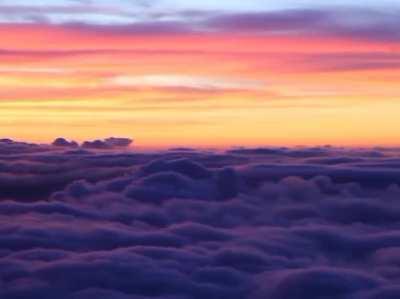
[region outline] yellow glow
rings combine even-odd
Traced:
[[[54,26],[16,26],[0,25],[0,47],[9,53],[2,56],[0,68],[0,136],[42,142],[47,142],[59,136],[84,140],[114,135],[134,137],[139,145],[152,147],[184,145],[193,146],[266,145],[291,144],[400,145],[400,87],[400,69],[386,67],[358,68],[350,63],[338,67],[335,60],[330,64],[326,61],[312,61],[313,55],[322,54],[331,55],[347,53],[356,57],[361,53],[394,53],[400,49],[397,45],[381,43],[356,42],[349,40],[236,36],[194,35],[153,37],[108,35],[100,36]]]

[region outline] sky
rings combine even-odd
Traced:
[[[81,140],[118,136],[134,137],[136,144],[144,147],[193,146],[219,147],[234,146],[341,144],[350,146],[400,145],[400,87],[400,5],[399,1],[339,1],[282,1],[249,0],[193,1],[174,0],[136,1],[77,0],[47,1],[2,0],[0,6],[0,136],[39,142],[48,142],[59,136]]]

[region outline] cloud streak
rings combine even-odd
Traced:
[[[129,87],[145,87],[168,88],[183,88],[205,90],[247,90],[245,89],[254,90],[261,90],[265,85],[261,82],[246,80],[234,80],[219,78],[202,77],[166,74],[159,74],[160,75],[132,76],[118,76],[110,79],[107,83],[112,86]]]
[[[209,20],[209,26],[218,30],[265,34],[281,34],[285,35],[298,34],[316,35],[351,38],[355,39],[382,40],[398,42],[399,37],[395,29],[398,25],[398,19],[399,11],[389,11],[361,9],[356,7],[347,9],[328,9],[322,10],[314,9],[300,10],[302,9],[267,12],[235,14],[229,14],[217,16]]]
[[[195,10],[184,9],[179,7],[166,9],[154,5],[151,9],[146,6],[125,5],[118,3],[111,5],[105,5],[101,3],[44,6],[38,5],[0,5],[0,14],[4,21],[13,23],[44,23],[63,24],[67,26],[79,26],[86,30],[90,30],[122,34],[166,34],[190,32],[233,32],[249,34],[286,35],[294,35],[303,34],[312,36],[316,35],[357,39],[398,42],[399,38],[397,30],[398,25],[399,7],[381,7],[377,6],[360,8],[356,5],[350,6],[327,7],[309,6],[294,8],[269,9],[260,5],[257,10],[243,10],[237,9],[232,11],[199,9]]]

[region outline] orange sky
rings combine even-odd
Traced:
[[[115,32],[98,32],[73,26],[37,25],[13,25],[1,24],[0,32],[0,136],[33,141],[48,142],[59,136],[81,140],[115,136],[133,137],[139,146],[198,146],[326,144],[357,145],[400,145],[400,66],[400,47],[397,43],[353,40],[349,38],[305,36],[261,36],[229,33],[169,34],[150,35]]]

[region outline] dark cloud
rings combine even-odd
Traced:
[[[273,298],[280,299],[303,298],[313,299],[326,298],[349,298],[349,294],[362,290],[370,289],[379,286],[379,281],[375,277],[360,273],[332,268],[327,268],[315,269],[311,268],[306,270],[293,270],[278,272],[273,276],[268,277],[268,274],[259,279],[264,279],[275,285],[263,288],[266,289],[254,298]]]
[[[305,55],[301,57],[301,62],[307,64],[309,69],[317,71],[331,72],[338,71],[360,71],[367,70],[390,69],[400,69],[400,55],[395,52],[390,53],[374,52],[369,53],[336,53]]]
[[[180,34],[185,34],[194,32],[195,28],[190,24],[186,22],[182,21],[161,21],[142,21],[132,22],[127,24],[117,25],[97,25],[82,23],[75,23],[63,24],[62,26],[69,29],[82,31],[88,33],[118,35],[133,35],[142,34],[151,35]]]
[[[352,149],[331,147],[295,148],[235,149],[227,152],[180,150],[141,153],[122,150],[118,145],[127,145],[129,140],[113,138],[108,151],[94,147],[87,149],[31,144],[6,140],[0,142],[0,297],[8,299],[21,298],[117,298],[196,299],[211,298],[256,299],[261,298],[294,299],[322,299],[397,298],[399,294],[400,224],[399,149]]]
[[[316,147],[317,148],[300,148],[296,149],[280,148],[250,148],[252,149],[247,148],[235,149],[228,151],[232,154],[243,155],[257,155],[284,156],[297,158],[318,157],[322,156],[326,156],[329,149]]]
[[[103,140],[101,140],[87,141],[83,142],[82,147],[88,149],[106,149],[121,148],[130,146],[133,141],[132,139],[126,138],[114,137],[110,137]]]
[[[160,18],[156,18],[157,14],[153,15],[151,19],[137,20],[133,14],[121,24],[109,24],[105,25],[85,23],[67,23],[62,25],[72,29],[93,32],[100,32],[104,34],[120,34],[124,35],[137,34],[180,34],[194,32],[230,32],[252,34],[277,35],[296,35],[330,37],[339,37],[363,40],[372,40],[398,42],[400,37],[397,30],[399,23],[399,11],[395,9],[393,11],[373,9],[367,9],[356,7],[345,8],[313,9],[292,9],[268,11],[237,13],[233,13],[209,11],[198,12],[192,17],[193,12],[184,11],[159,14]],[[354,66],[362,69],[367,68],[373,68],[390,67],[389,62],[384,60],[376,60],[363,61],[359,59],[350,61]],[[330,68],[345,68],[350,66],[347,62],[338,60],[342,64],[331,64]],[[314,62],[320,58],[316,57],[308,57]]]
[[[149,12],[145,14],[112,6],[104,6],[85,4],[80,5],[43,7],[34,5],[28,6],[0,6],[0,16],[11,22],[55,23],[66,28],[92,33],[111,34],[117,35],[154,34],[174,34],[223,32],[279,36],[299,36],[335,38],[339,37],[352,39],[391,42],[397,43],[400,39],[400,35],[398,31],[400,11],[396,6],[393,10],[386,9],[363,8],[357,6],[304,9],[264,10],[256,12],[196,11],[175,11]],[[399,68],[399,62],[385,59],[363,59],[362,55],[350,61],[345,60],[350,58],[345,56],[343,60],[337,59],[332,62],[333,56],[327,58],[327,64],[317,64],[321,57],[317,55],[307,59],[323,70],[369,69],[384,68]],[[98,21],[105,15],[120,21],[106,24]],[[66,16],[60,19],[59,14]],[[88,20],[88,15],[93,18]],[[337,55],[347,55],[342,53]]]
[[[105,139],[105,142],[111,146],[114,147],[127,147],[132,144],[133,140],[128,138],[123,138],[112,137]]]
[[[66,139],[62,138],[56,138],[52,144],[53,146],[66,147],[78,147],[78,143],[74,141],[67,141]]]
[[[145,176],[159,172],[166,171],[173,171],[190,177],[194,179],[200,179],[209,178],[211,175],[211,171],[210,171],[199,164],[189,160],[190,159],[183,159],[167,160],[161,159],[159,160],[153,161],[147,165],[142,168],[141,173]]]
[[[329,11],[309,10],[285,10],[281,11],[275,11],[251,13],[232,14],[220,15],[210,19],[208,24],[212,27],[221,28],[228,31],[239,31],[274,32],[279,32],[303,30],[308,30],[312,31],[319,27],[324,25],[328,21],[331,16]]]
[[[388,41],[398,42],[400,37],[399,33],[396,29],[399,25],[399,12],[396,8],[392,11],[368,9],[350,7],[348,8],[342,8],[321,10],[321,9],[296,10],[292,9],[286,10],[249,13],[223,14],[209,18],[207,25],[215,30],[265,34],[270,34],[295,35],[300,34],[314,36],[343,37],[357,39]]]
[[[102,140],[95,140],[93,141],[87,141],[83,142],[82,147],[88,149],[111,149],[112,147],[106,142]]]

